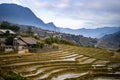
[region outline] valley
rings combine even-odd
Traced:
[[[0,2],[0,80],[120,80],[120,26],[118,16],[119,18],[119,1],[108,2],[100,0],[93,0],[89,1],[81,0],[40,0],[32,1],[34,0],[29,1],[25,0],[8,0],[10,1],[4,0]]]

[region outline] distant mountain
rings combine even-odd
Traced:
[[[62,33],[55,31],[46,30],[40,29],[36,27],[31,26],[32,30],[33,33],[38,34],[39,37],[55,37],[65,40],[75,43],[82,46],[90,47],[94,47],[98,40],[98,39],[91,38],[85,37],[81,35],[76,35],[64,33]],[[28,30],[28,26],[22,25],[18,25],[20,28],[20,32],[22,33],[26,33]],[[49,25],[52,25],[52,23],[49,23]]]
[[[120,31],[117,32],[112,34],[106,35],[101,38],[101,40],[99,40],[96,46],[102,48],[111,49],[112,50],[116,50],[120,49]]]
[[[38,27],[42,29],[51,30],[59,32],[74,34],[78,35],[82,35],[86,37],[99,38],[100,38],[107,34],[111,34],[120,30],[120,27],[108,27],[93,29],[84,29],[86,28],[79,29],[73,30],[75,29],[64,28],[56,27],[53,22],[47,23],[47,24],[42,21],[42,20],[37,17],[36,16],[29,8],[23,7],[19,5],[13,4],[0,4],[0,21],[6,21],[17,24],[26,25],[34,26]]]
[[[55,28],[55,26],[54,25],[50,25],[50,23],[46,24],[40,19],[36,17],[36,16],[29,8],[23,7],[19,5],[13,4],[0,4],[0,21],[7,21],[13,23],[27,25],[35,26],[43,29],[47,29],[54,30]]]
[[[64,28],[59,29],[63,32],[70,33],[78,35],[80,34],[87,37],[98,38],[100,38],[107,34],[111,34],[116,32],[119,31],[120,31],[120,27],[103,27],[103,28],[89,29],[85,29],[85,28],[73,30],[74,29]]]
[[[48,30],[59,31],[59,28],[55,26],[53,22],[49,22],[51,23],[47,23],[46,25],[48,28]]]

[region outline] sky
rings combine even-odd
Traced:
[[[24,6],[29,8],[33,11],[35,15],[44,21],[45,23],[52,22],[58,27],[69,28],[75,29],[84,28],[92,28],[109,27],[120,27],[120,0],[0,0],[0,4],[3,3],[13,3]]]

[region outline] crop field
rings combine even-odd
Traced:
[[[80,47],[67,45],[58,45],[59,47],[59,49],[54,51],[49,51],[41,53],[33,53],[15,54],[1,54],[0,57],[0,65],[1,69],[8,69],[19,75],[28,79],[29,80],[120,80],[120,56],[118,56],[120,53],[114,52],[107,50],[106,50],[95,48]],[[117,53],[117,57],[116,55]]]

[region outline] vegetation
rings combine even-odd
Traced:
[[[6,80],[28,80],[26,78],[22,77],[21,76],[16,74],[11,71],[7,70],[2,70],[1,68],[0,72],[0,76],[1,76]]]
[[[19,31],[20,27],[19,27],[16,25],[12,25],[9,23],[4,21],[4,22],[1,23],[0,28],[1,29],[8,29],[12,30],[16,32]]]
[[[20,33],[20,36],[23,37],[28,37],[30,36],[26,33]]]
[[[118,52],[114,52],[106,50],[95,48],[82,47],[66,45],[62,44],[55,44],[60,47],[59,48],[59,49],[55,51],[44,52],[39,54],[9,54],[3,55],[5,54],[0,55],[0,61],[1,67],[5,67],[2,69],[9,68],[10,68],[10,70],[15,72],[28,79],[29,80],[39,80],[37,79],[44,80],[52,80],[53,78],[57,78],[60,76],[68,74],[74,74],[81,75],[81,73],[87,73],[83,76],[79,76],[76,78],[70,78],[68,77],[64,79],[68,80],[91,80],[95,78],[94,76],[98,75],[97,76],[97,77],[102,76],[103,73],[105,77],[108,77],[108,75],[116,72],[119,71],[119,67],[114,67],[113,69],[109,70],[108,70],[110,65],[119,64],[120,58],[120,56],[114,57],[110,55]],[[94,68],[92,65],[106,65]],[[111,77],[120,76],[115,74]],[[9,78],[11,78],[10,76]],[[14,78],[16,78],[15,76]],[[90,78],[92,79],[89,79]]]
[[[120,49],[118,49],[117,52],[120,52]]]
[[[43,48],[44,47],[44,43],[42,42],[37,42],[37,46],[40,48]]]
[[[53,42],[51,38],[47,38],[46,40],[45,38],[45,43],[51,45]]]
[[[11,35],[8,35],[6,39],[6,45],[13,45],[13,41],[15,36]]]
[[[67,40],[61,40],[63,39],[59,40],[59,43],[62,44],[72,45],[79,46],[79,45]]]
[[[9,30],[8,32],[7,30],[4,35],[7,36],[11,35],[10,34]]]
[[[54,43],[61,44],[73,45],[78,46],[78,45],[70,41],[61,39],[56,38],[52,37],[45,39],[45,43],[50,45]]]
[[[32,36],[33,35],[32,28],[33,27],[28,26],[26,33],[30,36]]]

